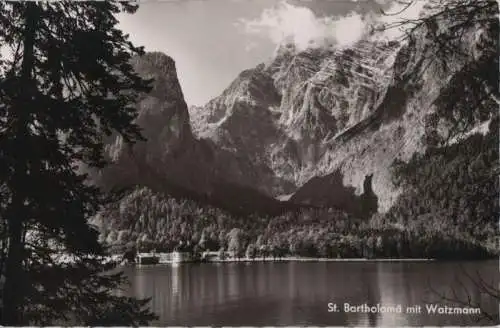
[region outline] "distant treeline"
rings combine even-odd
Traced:
[[[192,200],[178,200],[154,193],[145,188],[137,188],[102,212],[94,221],[100,228],[102,241],[112,246],[115,251],[121,252],[127,249],[169,251],[180,248],[187,251],[218,250],[223,249],[234,252],[240,256],[282,255],[352,258],[360,257],[395,258],[430,258],[449,259],[482,258],[494,255],[496,251],[495,240],[499,209],[498,196],[498,134],[491,126],[491,133],[474,135],[463,141],[446,147],[429,149],[426,153],[414,156],[409,163],[398,162],[394,164],[394,183],[404,190],[394,206],[385,214],[377,214],[369,219],[358,219],[335,209],[303,209],[272,217],[255,216],[237,217],[214,207],[202,206]]]

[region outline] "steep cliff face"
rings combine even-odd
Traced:
[[[169,57],[160,53],[148,53],[141,57],[133,59],[132,63],[137,72],[144,78],[154,79],[153,88],[151,92],[140,99],[137,105],[138,109],[137,123],[142,129],[142,134],[148,141],[136,143],[132,146],[125,144],[120,136],[115,135],[107,140],[106,152],[113,164],[108,168],[100,172],[100,183],[108,187],[124,186],[144,183],[149,184],[156,180],[161,166],[166,170],[160,173],[162,178],[171,175],[172,170],[178,170],[177,161],[181,158],[187,156],[192,152],[196,145],[189,123],[189,115],[177,77],[174,61]]]
[[[443,70],[431,46],[430,31],[427,27],[421,27],[411,42],[386,42],[375,36],[369,37],[346,49],[324,48],[297,52],[293,46],[283,46],[272,61],[243,72],[222,94],[203,107],[191,108],[191,120],[194,133],[201,138],[210,140],[222,148],[245,157],[250,162],[267,168],[277,179],[266,183],[265,179],[257,179],[260,189],[275,197],[295,192],[313,177],[318,189],[314,192],[327,194],[339,186],[319,182],[323,175],[327,181],[333,172],[341,172],[347,190],[351,185],[360,195],[366,177],[373,175],[372,188],[378,199],[379,210],[387,211],[400,192],[392,185],[390,167],[395,159],[407,160],[412,154],[426,149],[421,139],[426,132],[425,118],[435,111],[435,101],[450,83],[450,79],[461,71],[473,57],[457,57],[448,64],[447,70]],[[477,29],[472,28],[462,36],[462,49],[474,49],[479,41]],[[440,27],[452,26],[451,22],[442,21]],[[301,196],[291,197],[297,202],[304,201]]]
[[[160,53],[148,53],[141,57],[135,58],[132,62],[136,70],[142,77],[154,80],[152,91],[141,99],[137,105],[139,114],[137,120],[146,141],[138,142],[132,146],[125,144],[120,136],[115,135],[106,140],[106,153],[112,164],[104,170],[93,173],[94,180],[106,188],[129,187],[137,185],[148,187],[156,191],[165,192],[174,196],[191,198],[236,210],[248,211],[252,209],[276,211],[282,206],[278,201],[257,191],[260,188],[250,189],[257,183],[266,181],[267,185],[279,179],[274,177],[272,172],[256,163],[250,162],[247,157],[220,147],[210,140],[200,140],[194,137],[191,130],[189,114],[178,79],[174,59]],[[286,183],[276,181],[275,185],[286,185]]]
[[[382,101],[391,79],[393,65],[400,45],[396,43],[371,42],[363,41],[352,48],[343,50],[327,49],[311,49],[297,53],[292,46],[282,46],[274,60],[242,73],[221,96],[211,101],[203,108],[192,108],[191,113],[194,130],[198,136],[212,140],[221,147],[247,156],[251,162],[267,166],[275,175],[290,183],[291,187],[268,186],[267,191],[274,196],[293,193],[313,177],[330,174],[343,166],[325,163],[325,159],[335,155],[335,145],[340,143],[353,146],[357,143],[338,141],[349,135],[357,135],[358,126],[370,118],[377,107]],[[344,172],[344,174],[356,174],[361,177],[353,182],[362,184],[364,177],[371,172]],[[361,156],[352,152],[348,155]]]
[[[281,179],[288,182],[288,186],[267,184],[264,190],[273,196],[292,193],[300,186],[315,175],[329,173],[318,168],[318,164],[328,151],[328,146],[334,138],[368,117],[388,83],[398,44],[360,42],[355,48],[343,50],[321,49],[309,49],[298,54],[292,46],[283,46],[273,61],[243,72],[238,77],[220,96],[212,100],[204,107],[191,108],[192,122],[195,132],[199,137],[212,140],[221,147],[247,157],[250,162],[265,166]]]

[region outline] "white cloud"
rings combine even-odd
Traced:
[[[334,39],[336,43],[342,46],[350,46],[358,41],[366,34],[368,25],[361,15],[353,13],[349,15],[338,20],[334,22]]]
[[[364,15],[353,12],[341,18],[327,17],[319,17],[309,8],[288,3],[286,0],[273,7],[264,10],[260,16],[252,20],[242,19],[236,24],[247,33],[262,35],[267,37],[278,46],[284,42],[293,43],[298,51],[313,47],[320,47],[330,43],[341,47],[353,45],[367,35],[372,25],[379,24],[390,24],[406,18],[416,18],[427,1],[420,0],[399,14],[392,16],[387,16],[373,13]],[[395,28],[385,32],[381,37],[391,39],[399,36],[403,33]],[[404,6],[400,3],[395,2],[387,12],[392,13],[400,11]],[[376,0],[385,4],[390,0]]]
[[[263,34],[270,38],[275,44],[280,44],[284,41],[295,44],[298,50],[303,50],[314,45],[318,46],[333,42],[340,45],[349,45],[359,40],[365,32],[365,24],[361,16],[354,13],[346,17],[336,21],[332,17],[318,18],[311,9],[305,7],[292,5],[285,1],[283,1],[276,6],[263,11],[260,17],[253,20],[240,20],[239,26],[243,26],[244,30],[248,33]]]

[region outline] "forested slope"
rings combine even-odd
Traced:
[[[272,217],[254,216],[238,217],[213,207],[202,206],[191,200],[178,200],[154,193],[144,188],[136,189],[101,213],[95,221],[101,228],[103,240],[121,250],[128,248],[171,250],[180,245],[189,251],[195,248],[217,250],[221,247],[235,251],[241,255],[248,248],[256,248],[265,254],[325,257],[351,257],[466,258],[482,258],[496,253],[495,241],[498,209],[498,122],[496,118],[490,125],[490,132],[485,135],[479,133],[459,142],[443,147],[431,148],[423,154],[415,155],[409,163],[395,162],[393,171],[394,183],[405,190],[391,209],[385,214],[376,214],[369,220],[352,217],[336,209],[318,208],[303,209]]]

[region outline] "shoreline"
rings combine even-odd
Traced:
[[[362,258],[319,258],[297,257],[275,258],[260,258],[250,259],[246,258],[238,259],[230,259],[218,260],[218,259],[205,262],[203,263],[232,262],[388,262],[413,261],[417,262],[432,261],[436,261],[436,259],[414,258],[383,259],[383,258],[378,259]]]
[[[155,264],[149,264],[131,263],[138,266],[174,265],[191,263],[202,264],[236,263],[250,263],[269,262],[273,263],[278,262],[435,262],[439,260],[435,259],[415,258],[382,259],[354,258],[312,258],[300,257],[274,258],[259,258],[251,259],[247,258],[235,259],[222,259],[224,260],[215,259],[204,261],[192,261],[188,260],[182,261],[161,261]]]

